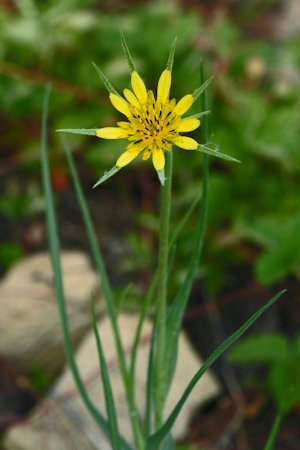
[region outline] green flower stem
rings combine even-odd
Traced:
[[[264,450],[273,450],[275,445],[277,435],[283,418],[283,414],[280,412],[279,412],[276,417],[274,422],[267,442],[264,448]]]
[[[157,316],[157,331],[156,346],[155,369],[155,416],[156,428],[162,424],[163,416],[163,409],[165,397],[165,393],[166,373],[165,369],[166,337],[166,321],[167,299],[168,258],[169,246],[169,228],[171,205],[172,171],[172,150],[166,153],[165,173],[166,179],[164,184],[161,188],[160,224],[159,241],[158,279],[157,300],[156,312]]]

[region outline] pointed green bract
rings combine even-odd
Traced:
[[[133,60],[130,53],[124,34],[121,31],[120,36],[121,34],[121,40],[123,49],[125,53],[126,58],[128,62],[129,67],[131,71],[131,72],[136,71],[135,64],[134,66]]]
[[[96,133],[97,129],[57,129],[56,132],[72,133],[73,134],[87,135],[96,136]]]
[[[165,183],[165,171],[163,170],[159,171],[157,171],[157,174],[160,182],[163,187]]]
[[[197,100],[204,90],[206,90],[208,86],[209,86],[212,81],[214,77],[212,76],[207,80],[198,88],[194,91],[192,95],[195,101]]]
[[[237,159],[213,149],[205,145],[201,144],[199,144],[198,148],[193,151],[198,151],[205,154],[216,157],[226,160],[238,163],[242,162],[241,161]]]
[[[101,79],[109,93],[113,93],[117,95],[119,95],[117,91],[115,89],[111,84],[107,78],[103,73],[99,67],[98,67],[96,63],[92,62],[93,65],[97,73]]]
[[[266,304],[255,313],[234,333],[221,344],[208,358],[202,366],[196,373],[183,393],[180,399],[164,424],[159,430],[148,439],[146,450],[157,450],[160,444],[165,438],[172,428],[182,408],[193,389],[203,375],[212,365],[234,342],[238,340],[257,319],[270,307],[271,307],[286,290],[282,290],[268,301]]]
[[[200,118],[207,115],[211,113],[211,112],[209,109],[208,111],[204,111],[193,115],[188,117],[189,118]]]
[[[122,169],[115,166],[114,167],[104,173],[104,175],[93,185],[93,189],[94,188],[98,186],[110,178],[118,172],[118,171]]]
[[[166,68],[168,70],[171,72],[172,72],[173,65],[175,52],[176,46],[177,38],[176,36],[172,44]]]

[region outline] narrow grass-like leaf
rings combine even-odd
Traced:
[[[114,166],[114,167],[104,173],[104,174],[93,186],[93,188],[95,188],[106,181],[107,180],[117,173],[121,168]]]
[[[117,315],[121,309],[124,303],[128,297],[128,295],[133,286],[133,283],[131,282],[126,286],[124,287],[120,295],[120,297],[118,301],[117,308]]]
[[[154,387],[154,358],[155,352],[156,330],[156,318],[154,318],[153,323],[152,333],[151,337],[149,354],[148,359],[147,375],[146,392],[145,412],[144,427],[144,434],[147,439],[151,435],[152,412],[153,405]]]
[[[149,354],[148,358],[147,381],[145,409],[144,433],[147,438],[151,432],[151,416],[153,399],[154,387],[154,356],[156,333],[156,321],[154,317]],[[158,274],[156,271],[148,291],[147,296],[149,296],[149,304],[153,300],[153,296],[156,290],[158,278]],[[171,273],[171,270],[175,255],[175,246],[173,245],[169,255],[168,276],[168,280]]]
[[[93,65],[97,73],[101,79],[104,84],[106,88],[109,93],[113,93],[117,95],[119,95],[119,94],[111,84],[107,78],[101,70],[97,65],[96,63],[92,62]]]
[[[129,67],[132,72],[137,70],[136,69],[131,55],[126,41],[125,38],[124,34],[121,32],[120,34],[121,38],[122,46],[125,53],[126,58],[128,62]]]
[[[175,51],[176,47],[177,38],[176,36],[172,44],[168,59],[166,69],[172,72],[172,71],[174,60]]]
[[[196,197],[186,213],[182,218],[175,228],[171,236],[169,245],[170,249],[176,242],[181,232],[191,216],[197,205],[199,204],[202,197],[202,192],[197,196],[199,197]]]
[[[266,444],[264,448],[264,450],[274,450],[277,436],[280,428],[281,423],[283,418],[283,414],[282,413],[278,413],[273,424],[271,431]]]
[[[88,135],[95,136],[96,134],[97,129],[57,129],[56,132],[72,133],[73,134]]]
[[[205,154],[219,158],[233,162],[240,163],[241,161],[237,159],[213,149],[203,144],[199,144],[198,148],[194,150]]]
[[[93,300],[92,307],[93,328],[94,332],[96,341],[100,367],[103,389],[104,394],[110,434],[111,443],[114,450],[121,450],[119,430],[118,429],[117,418],[114,401],[113,394],[110,381],[109,374],[104,353],[100,336],[98,330],[96,314],[95,307],[95,303]]]
[[[136,441],[141,441],[141,435],[139,419],[133,395],[133,390],[131,385],[125,357],[125,352],[121,342],[121,338],[117,322],[116,311],[115,311],[113,294],[107,274],[103,258],[101,253],[93,224],[91,219],[89,210],[86,202],[72,157],[71,153],[66,141],[64,140],[64,147],[71,173],[77,197],[85,226],[95,264],[101,283],[101,285],[107,305],[108,313],[110,319],[117,352],[120,371],[127,397],[130,418],[132,422],[133,430]]]
[[[193,389],[202,376],[223,353],[236,341],[242,336],[245,332],[267,309],[271,307],[286,290],[282,290],[271,299],[255,313],[234,333],[221,344],[208,358],[202,366],[196,373],[183,393],[180,399],[162,427],[148,439],[146,450],[156,450],[159,448],[159,444],[163,441],[172,428],[182,408]]]
[[[195,102],[199,97],[207,88],[211,83],[214,77],[212,75],[209,79],[202,83],[200,87],[195,90],[192,95],[194,99]]]
[[[138,347],[142,330],[142,327],[144,322],[151,302],[157,285],[157,278],[156,273],[152,280],[151,284],[149,288],[146,296],[142,304],[138,323],[135,335],[131,353],[131,361],[130,370],[131,378],[134,385],[135,373],[136,362]]]
[[[54,283],[63,335],[66,357],[77,388],[81,398],[87,409],[106,435],[109,436],[109,428],[106,420],[91,401],[88,395],[83,382],[79,373],[75,358],[69,327],[64,291],[60,258],[60,245],[57,230],[56,216],[55,212],[53,195],[50,177],[50,171],[48,157],[47,134],[48,107],[51,88],[48,86],[45,92],[43,109],[42,122],[41,157],[41,165],[46,204],[46,215],[51,261],[54,274]],[[122,448],[125,450],[131,450],[131,446],[122,439]]]

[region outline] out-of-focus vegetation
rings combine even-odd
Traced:
[[[173,37],[178,36],[172,93],[177,98],[194,90],[199,84],[199,58],[205,59],[207,75],[214,74],[214,81],[209,89],[211,139],[226,153],[241,160],[242,164],[211,161],[209,226],[205,262],[202,268],[211,291],[217,292],[234,275],[232,268],[239,264],[253,266],[257,280],[262,283],[275,283],[291,275],[300,277],[300,247],[298,233],[300,226],[299,192],[300,170],[299,134],[300,50],[297,38],[273,42],[247,36],[229,16],[221,15],[208,22],[199,12],[182,9],[172,2],[154,1],[113,13],[101,10],[101,2],[90,0],[45,1],[19,0],[14,3],[7,2],[0,5],[0,96],[2,100],[1,122],[2,142],[0,146],[2,172],[0,214],[18,222],[41,209],[38,176],[41,97],[45,84],[52,82],[55,91],[51,101],[51,150],[55,180],[64,179],[65,169],[59,138],[53,131],[58,128],[92,128],[114,124],[118,118],[108,102],[106,93],[90,63],[95,60],[116,88],[121,90],[129,84],[127,63],[121,49],[119,30],[124,33],[139,70],[149,86],[155,86],[165,63]],[[178,217],[188,208],[195,191],[200,189],[201,155],[175,148],[175,194],[174,216]],[[97,177],[107,168],[111,167],[122,150],[122,141],[108,142],[76,136],[70,139],[76,154],[80,153]],[[177,251],[175,279],[178,283],[193,244],[193,217],[182,236]],[[133,256],[132,263],[139,261],[138,269],[149,257],[151,247],[133,237],[131,243],[136,256],[144,255],[143,259]],[[2,256],[8,253],[16,258],[21,254],[13,242],[0,245],[0,264],[8,266],[14,258],[7,260]],[[155,215],[143,211],[140,215],[140,224],[151,229],[157,226]],[[2,180],[11,167],[18,167],[16,177],[6,185]],[[133,166],[127,169],[129,174],[137,168]]]
[[[293,341],[290,341],[285,337],[280,334],[263,334],[259,336],[252,336],[244,339],[236,345],[234,349],[230,352],[231,361],[237,364],[262,364],[267,365],[269,369],[265,377],[261,379],[252,380],[252,382],[259,386],[264,392],[268,392],[275,404],[279,412],[284,415],[299,404],[300,398],[300,388],[299,384],[300,370],[300,334],[296,335]],[[276,347],[276,352],[273,351]]]

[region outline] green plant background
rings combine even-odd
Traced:
[[[264,284],[273,284],[290,276],[299,277],[300,261],[300,246],[297,232],[300,226],[299,205],[299,171],[300,165],[299,136],[300,111],[299,104],[300,82],[299,75],[300,53],[296,38],[271,40],[250,36],[243,28],[246,16],[241,13],[237,21],[222,13],[209,22],[198,11],[179,7],[172,2],[151,1],[143,5],[130,5],[120,10],[109,11],[94,0],[46,1],[21,0],[0,6],[0,87],[2,127],[1,156],[4,176],[1,183],[0,213],[15,224],[39,213],[43,208],[40,194],[38,158],[40,137],[39,123],[43,85],[52,80],[54,91],[51,102],[51,151],[54,175],[66,174],[59,138],[53,131],[58,128],[90,128],[114,124],[118,117],[107,100],[106,93],[90,63],[95,60],[118,90],[128,86],[129,80],[126,60],[121,50],[119,31],[124,32],[137,66],[148,86],[154,87],[163,68],[173,37],[178,36],[172,93],[176,98],[194,90],[199,84],[199,58],[205,59],[207,75],[214,74],[214,80],[209,90],[211,113],[209,123],[211,138],[226,153],[241,160],[240,165],[217,161],[211,161],[209,228],[204,260],[199,272],[206,277],[209,292],[218,293],[232,275],[231,267],[237,264],[250,266],[257,281]],[[176,149],[174,168],[174,221],[187,208],[199,184],[201,156]],[[88,167],[96,180],[107,168],[111,167],[122,150],[122,143],[72,136],[70,140],[74,151]],[[130,233],[128,240],[132,255],[120,263],[120,268],[135,269],[152,259],[153,245]],[[193,217],[182,236],[174,269],[174,281],[180,283],[182,271],[189,256],[193,238]],[[0,247],[0,264],[5,269],[25,253],[21,243],[3,238]],[[151,233],[157,226],[157,214],[144,209],[134,219]],[[127,169],[130,176],[138,170],[138,163]],[[16,169],[12,176],[5,178],[7,167]],[[255,10],[250,10],[246,20],[255,19]],[[152,177],[150,164],[144,169],[147,177]]]

